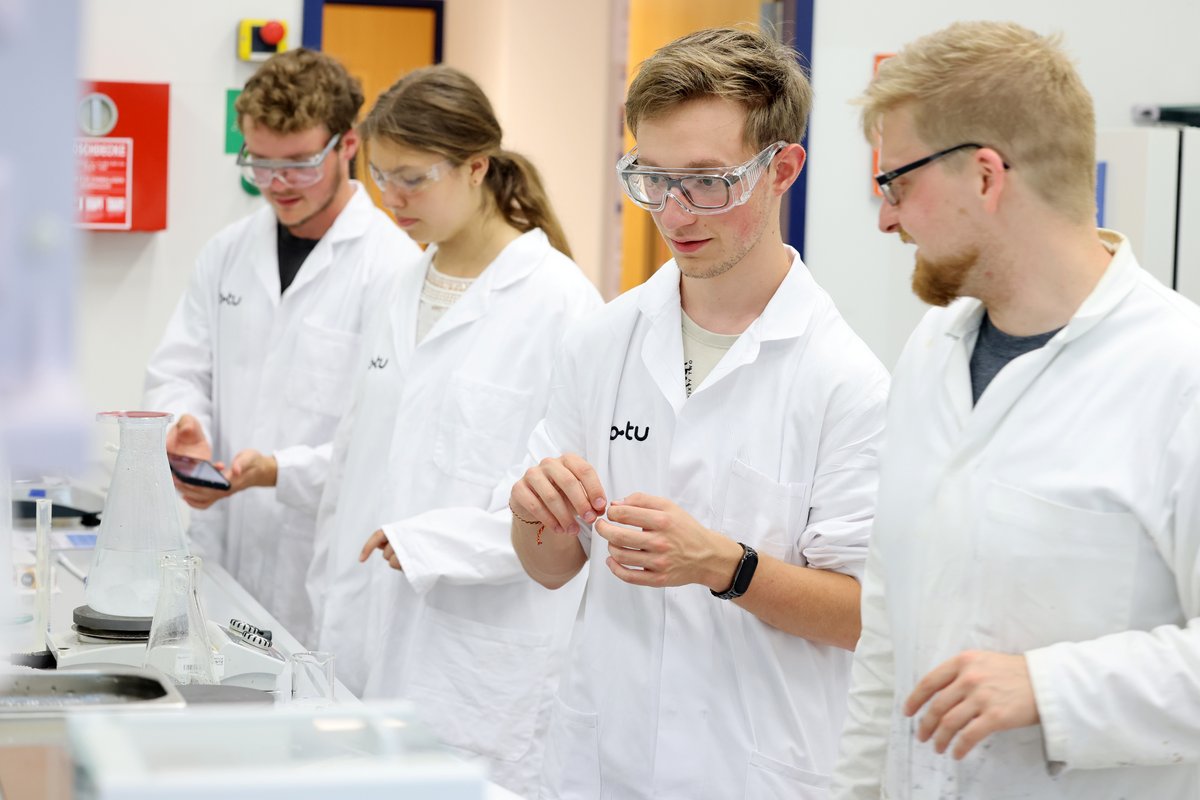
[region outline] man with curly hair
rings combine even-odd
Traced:
[[[311,557],[315,518],[334,428],[349,398],[366,303],[395,268],[419,257],[419,248],[380,211],[349,173],[360,142],[353,126],[364,99],[358,80],[327,54],[300,49],[273,56],[251,77],[235,105],[245,142],[238,159],[246,178],[261,190],[267,206],[222,230],[201,250],[191,282],[146,370],[145,407],[173,412],[178,420],[167,436],[167,450],[217,461],[232,486],[228,491],[177,484],[185,500],[194,510],[190,530],[193,546],[221,564],[303,643],[312,619],[303,580]]]

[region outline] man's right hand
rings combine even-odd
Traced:
[[[199,458],[205,460],[212,460],[212,447],[206,438],[202,427],[199,422],[193,415],[183,414],[175,424],[168,430],[166,438],[166,448],[167,452]]]
[[[525,520],[535,520],[544,524],[547,530],[556,533],[578,534],[580,529],[576,519],[581,518],[590,525],[607,507],[605,492],[593,467],[576,454],[566,454],[557,458],[547,458],[528,470],[513,487],[510,497],[510,507]]]
[[[175,454],[189,456],[205,460],[211,460],[212,448],[205,436],[202,426],[194,416],[182,413],[177,422],[168,431],[166,437],[166,452]],[[189,506],[200,509],[208,507],[216,498],[207,496],[215,490],[207,490],[181,482],[172,473],[172,479],[175,487]],[[213,465],[219,470],[224,471],[224,464],[218,463]]]

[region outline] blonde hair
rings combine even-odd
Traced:
[[[541,228],[554,248],[571,257],[565,234],[551,207],[538,171],[527,158],[501,148],[502,131],[489,101],[478,85],[462,72],[443,64],[416,70],[403,77],[382,94],[359,128],[364,139],[383,139],[418,150],[440,154],[457,166],[478,155],[488,156],[489,166],[485,181],[498,210],[509,224],[522,232]]]
[[[364,101],[360,82],[348,73],[342,64],[324,53],[299,48],[274,55],[249,79],[234,105],[240,126],[246,117],[258,125],[280,134],[289,134],[324,125],[331,135],[347,133],[353,126]]]
[[[799,142],[803,137],[812,102],[811,85],[799,64],[797,51],[758,32],[728,28],[699,30],[667,44],[642,63],[628,91],[625,106],[626,121],[635,138],[641,121],[661,116],[687,101],[709,97],[725,98],[738,103],[747,110],[743,140],[758,151],[780,140],[791,143]]]
[[[932,152],[970,141],[996,149],[1043,200],[1071,220],[1083,222],[1095,215],[1095,123],[1092,99],[1062,47],[1060,36],[1045,37],[1013,23],[959,22],[905,46],[895,57],[885,60],[861,99],[863,131],[871,141],[878,137],[883,115],[903,106],[911,112],[917,135]]]

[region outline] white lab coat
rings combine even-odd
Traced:
[[[980,302],[968,298],[929,312],[910,340],[895,370],[877,516],[863,598],[864,627],[854,666],[850,707],[835,784],[839,800],[916,800],[950,797],[977,800],[1020,798],[1091,800],[1196,798],[1200,792],[1200,477],[1200,314],[1140,268],[1120,235],[1103,233],[1117,251],[1102,279],[1065,328],[1044,346],[1005,365],[972,409],[968,364],[983,313]],[[1026,654],[1042,725],[993,734],[959,763],[914,739],[915,723],[899,710],[917,681],[941,662],[968,648]]]
[[[279,465],[277,489],[248,489],[193,515],[189,532],[194,546],[209,558],[219,561],[293,636],[308,644],[312,617],[303,581],[311,558],[317,506],[328,462],[328,448],[338,421],[348,405],[365,304],[400,266],[414,262],[421,254],[416,244],[373,204],[365,189],[355,182],[355,195],[308,257],[282,298],[278,272],[276,216],[268,206],[220,231],[200,253],[191,281],[147,367],[144,403],[149,408],[197,416],[212,444],[214,459],[229,462],[241,449],[254,448],[276,456]]]
[[[786,562],[858,576],[863,565],[875,499],[877,446],[883,429],[887,374],[792,251],[792,268],[759,318],[753,322],[690,397],[685,396],[678,267],[672,262],[574,331],[557,372],[547,416],[530,439],[532,460],[575,451],[595,467],[608,497],[616,500],[638,491],[669,498],[703,524]],[[790,636],[698,584],[660,590],[623,583],[606,567],[607,541],[585,530],[580,539],[590,557],[591,571],[549,733],[540,797],[687,800],[785,797],[812,800],[825,797],[845,705],[850,653]]]
[[[337,434],[330,480],[321,508],[317,550],[308,580],[320,621],[320,648],[336,653],[339,677],[354,691],[368,697],[407,697],[446,743],[490,758],[493,780],[522,792],[536,784],[546,717],[579,595],[577,591],[549,592],[527,578],[511,546],[507,471],[521,461],[526,438],[543,414],[554,357],[568,325],[601,305],[599,294],[574,263],[552,247],[542,230],[533,230],[508,245],[418,345],[415,341],[420,293],[434,246],[420,263],[399,275],[371,336],[371,346],[354,368],[359,377],[353,407]],[[366,538],[384,526],[405,572],[394,571],[376,554],[366,566],[356,561]]]

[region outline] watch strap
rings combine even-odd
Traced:
[[[714,597],[722,599],[734,599],[743,595],[748,589],[758,563],[758,555],[755,549],[744,543],[738,543],[743,549],[743,554],[735,571],[730,587],[722,593],[710,590]]]

